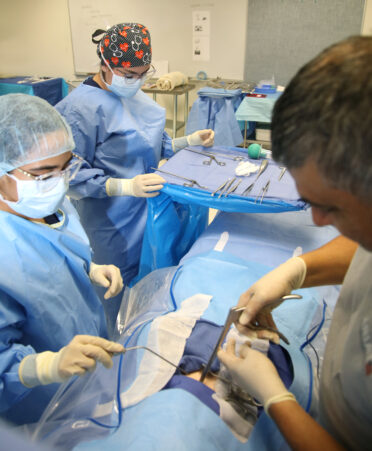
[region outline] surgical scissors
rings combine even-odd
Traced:
[[[210,158],[209,160],[205,160],[204,159],[203,164],[207,165],[211,165],[212,160],[213,160],[220,166],[224,166],[227,164],[224,162],[218,161],[216,157],[213,154],[205,152],[200,152],[186,147],[185,150],[202,155]]]
[[[196,180],[185,178],[187,177],[180,176],[176,174],[171,173],[157,168],[153,168],[153,166],[151,169],[161,173],[167,174],[181,179],[185,180],[190,183],[184,183],[183,185],[187,187],[192,187],[195,185],[200,188],[203,189],[208,190],[208,188],[199,184]]]
[[[214,156],[216,156],[228,159],[235,161],[243,161],[248,159],[242,156],[236,156],[224,154],[219,153]]]
[[[221,333],[212,353],[207,363],[204,368],[200,378],[200,382],[203,382],[206,376],[209,372],[213,362],[216,357],[218,351],[230,328],[234,322],[237,322],[241,314],[245,307],[232,307],[229,311],[228,315]],[[289,342],[285,336],[280,332],[277,329],[266,326],[251,325],[247,327],[249,327],[253,330],[268,330],[277,333],[282,340],[287,344],[289,344]],[[300,299],[303,297],[296,294],[291,294],[284,296],[279,300]]]

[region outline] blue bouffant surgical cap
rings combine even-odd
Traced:
[[[0,177],[6,173],[18,167],[34,162],[57,156],[75,148],[74,142],[70,128],[60,114],[46,101],[38,97],[24,94],[9,94],[0,96]]]

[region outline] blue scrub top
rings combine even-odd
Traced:
[[[24,386],[19,380],[18,373],[19,364],[24,357],[34,352],[57,351],[69,343],[76,334],[83,334],[108,337],[102,305],[89,278],[88,271],[91,260],[91,252],[87,236],[81,226],[77,214],[70,202],[66,199],[62,208],[65,218],[63,225],[56,229],[44,224],[36,223],[0,210],[0,246],[1,250],[0,271],[0,413],[4,419],[20,424],[37,421],[47,404],[58,388],[59,384],[40,386],[31,389]]]
[[[120,268],[124,283],[128,283],[137,275],[147,214],[147,206],[146,199],[129,196],[119,196],[109,197],[106,192],[106,183],[109,177],[118,178],[132,178],[139,174],[153,172],[150,167],[156,167],[160,158],[172,155],[171,140],[165,131],[165,109],[156,104],[151,98],[140,90],[131,99],[122,99],[110,91],[104,90],[90,80],[80,85],[55,107],[65,118],[71,128],[76,145],[75,152],[82,157],[85,161],[76,177],[71,181],[69,194],[73,200],[92,247],[94,262],[100,264],[113,264]],[[115,322],[122,295],[120,294],[105,304],[105,310],[112,330]],[[103,303],[103,290],[98,291]]]

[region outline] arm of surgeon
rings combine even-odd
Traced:
[[[318,249],[297,257],[293,257],[265,275],[256,282],[245,292],[239,298],[238,307],[246,307],[239,319],[240,332],[245,333],[243,329],[254,319],[259,325],[275,327],[271,314],[272,309],[279,305],[278,299],[289,294],[295,289],[313,286],[341,284],[343,280],[358,245],[353,241],[343,236],[339,236]],[[270,334],[266,338],[273,339]]]
[[[328,432],[324,429],[297,403],[289,401],[284,401],[272,404],[269,410],[270,416],[277,424],[281,432],[292,449],[313,450],[322,448],[330,450],[334,450],[343,449]],[[342,236],[340,236],[318,249],[303,255],[301,258],[305,261],[307,269],[306,276],[301,287],[307,287],[332,284],[341,284],[344,278],[357,247],[357,243]]]
[[[256,351],[245,346],[239,357],[235,355],[235,346],[229,345],[226,351],[219,351],[218,357],[228,368],[236,382],[244,389],[265,405],[265,409],[277,424],[281,432],[293,450],[310,450],[323,449],[332,450],[343,449],[328,432],[319,425],[311,416],[307,414],[286,389],[270,360]],[[264,276],[241,295],[238,305],[247,307],[240,317],[238,328],[243,333],[247,326],[252,320],[265,325],[275,325],[271,316],[271,309],[278,305],[277,299],[297,288],[342,283],[358,244],[344,237],[340,236],[318,249],[298,257],[289,260]]]
[[[272,404],[269,410],[270,416],[276,423],[279,429],[291,448],[291,449],[304,451],[311,450],[327,449],[329,451],[345,449],[324,429],[296,402],[290,401],[284,401]]]
[[[301,256],[307,266],[306,275],[302,287],[308,287],[324,285],[333,285],[342,283],[358,245],[357,243],[341,235],[318,249],[305,254]]]

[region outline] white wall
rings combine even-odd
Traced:
[[[0,0],[1,9],[0,20],[0,73],[10,75],[22,75],[59,76],[69,79],[74,78],[74,72],[70,29],[67,0]]]
[[[67,0],[0,0],[0,59],[1,63],[0,74],[21,75],[61,76],[69,80],[75,78],[74,71],[69,16]],[[362,34],[372,34],[372,0],[366,0],[365,12],[362,29]],[[235,58],[243,58],[243,55],[239,54]],[[200,5],[209,3],[201,1]],[[172,2],[183,0],[168,0]],[[228,0],[225,5],[228,7]]]
[[[366,35],[372,35],[372,0],[365,0],[365,4],[364,15],[363,19],[362,26],[361,34]]]
[[[68,7],[67,0],[0,0],[0,59],[1,63],[0,70],[0,75],[34,75],[56,77],[62,77],[68,80],[75,79]],[[366,4],[362,30],[362,34],[372,34],[372,0],[366,0]],[[172,96],[158,96],[158,102],[167,108],[169,118],[172,114]],[[180,98],[179,113],[182,120],[183,105],[182,98]],[[195,90],[190,95],[190,106],[196,97]],[[207,5],[214,2],[203,0],[197,5]],[[244,58],[243,54],[237,54],[235,58]],[[172,2],[183,0],[168,0]],[[228,7],[228,0],[225,5]]]
[[[0,0],[0,59],[1,63],[0,70],[0,76],[33,75],[65,78],[67,81],[76,80],[74,69],[68,4],[68,0]],[[159,95],[157,101],[167,109],[167,117],[171,118],[173,114],[173,96],[167,95]],[[179,120],[183,119],[183,96],[179,96]],[[197,96],[195,91],[191,91],[189,97],[190,107]],[[212,6],[214,1],[198,1],[199,6]],[[242,68],[244,64],[242,52],[237,52],[236,58],[242,60]],[[173,4],[184,0],[168,0]],[[177,134],[182,135],[183,129]],[[246,18],[246,10],[243,14]]]

